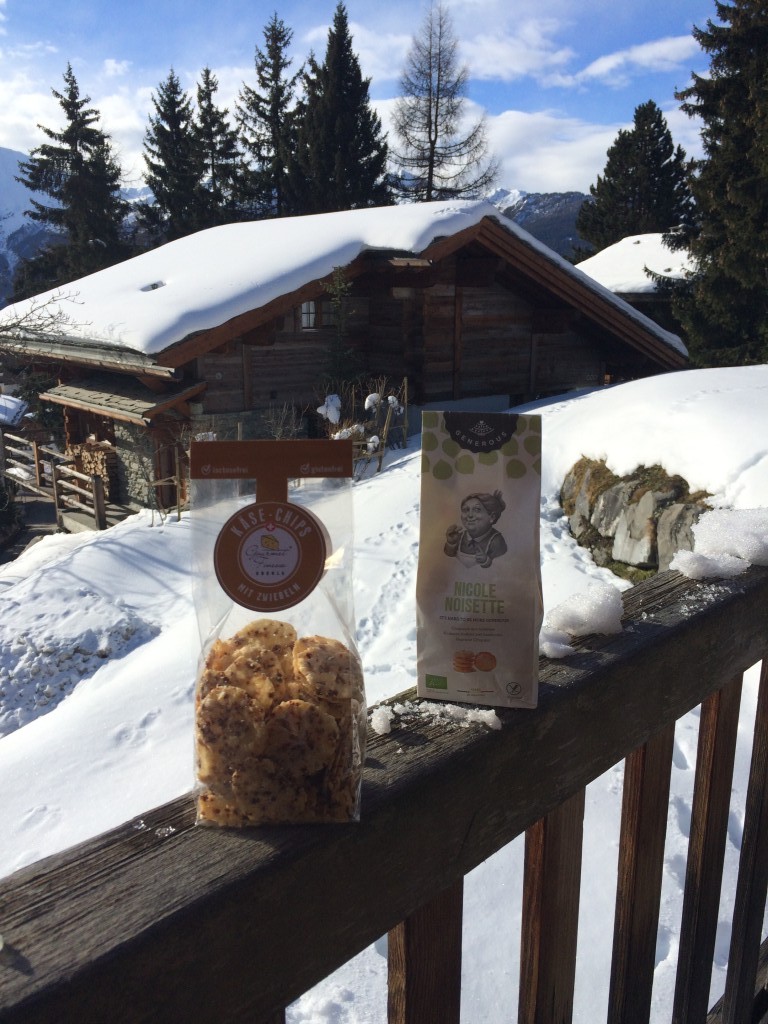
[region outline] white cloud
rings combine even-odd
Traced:
[[[144,183],[140,180],[145,168],[143,157],[143,143],[149,112],[152,108],[152,88],[145,86],[126,87],[114,92],[92,97],[94,106],[101,113],[101,126],[110,135],[114,149],[122,168],[126,184],[137,187]]]
[[[26,153],[46,139],[37,125],[56,126],[60,118],[61,110],[59,104],[52,95],[49,87],[44,87],[22,71],[0,80],[0,146]]]
[[[133,63],[127,60],[117,60],[109,58],[103,61],[102,67],[104,75],[109,78],[122,77],[128,73]]]
[[[700,55],[700,47],[691,35],[664,38],[633,46],[601,57],[593,61],[582,70],[571,75],[553,75],[545,79],[545,84],[569,87],[595,82],[617,88],[622,87],[639,74],[669,72],[686,67],[691,60]]]
[[[380,33],[355,23],[349,25],[353,40],[353,48],[358,56],[363,75],[372,79],[374,83],[399,81],[414,34],[410,31],[406,33],[398,32]],[[324,47],[319,56],[324,56]]]
[[[506,82],[529,76],[539,79],[545,72],[562,67],[573,58],[573,51],[567,47],[557,46],[550,37],[559,29],[558,23],[551,20],[530,20],[519,25],[513,33],[480,34],[462,40],[462,55],[476,79],[495,79]]]
[[[379,24],[376,28],[367,27],[360,22],[349,20],[349,27],[353,50],[358,58],[363,76],[372,79],[373,86],[383,82],[391,82],[399,80],[412,39],[419,26],[416,21],[405,30],[385,29]],[[298,48],[294,47],[302,60],[312,51],[317,61],[323,61],[326,52],[329,24],[321,24],[304,31],[298,40]]]
[[[621,128],[632,128],[632,119],[623,124],[598,124],[544,110],[533,113],[509,110],[495,116],[488,116],[489,145],[500,162],[498,186],[530,192],[589,191],[589,187],[604,169],[608,151]],[[664,115],[676,145],[681,145],[689,158],[702,155],[698,120],[689,118],[676,107],[671,107]]]
[[[25,62],[40,60],[58,52],[57,46],[44,41],[37,41],[32,43],[19,44],[5,48],[0,53],[0,58],[7,64],[14,61]]]
[[[548,111],[529,113],[511,110],[488,118],[489,144],[500,163],[498,186],[530,192],[587,191],[605,165],[607,150],[616,137],[618,127],[592,124],[575,118],[565,118]]]

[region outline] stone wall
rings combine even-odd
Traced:
[[[561,504],[568,517],[571,531],[580,544],[591,551],[597,564],[611,567],[619,573],[623,565],[633,570],[656,571],[667,569],[677,549],[691,550],[693,545],[692,527],[708,506],[705,492],[691,493],[687,483],[681,476],[670,476],[659,466],[637,468],[633,473],[621,478],[612,473],[603,462],[582,458],[567,474],[561,490]]]
[[[115,421],[115,445],[117,453],[117,466],[118,496],[116,500],[122,504],[137,508],[154,507],[154,488],[150,487],[150,481],[154,479],[154,456],[151,445],[143,428],[128,423]]]

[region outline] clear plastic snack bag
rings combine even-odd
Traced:
[[[195,751],[197,823],[235,827],[263,824],[354,821],[360,816],[360,788],[365,745],[366,707],[361,663],[355,648],[352,591],[353,520],[352,497],[352,451],[350,441],[194,441],[191,448],[191,513],[195,603],[201,639],[201,653],[195,697]]]

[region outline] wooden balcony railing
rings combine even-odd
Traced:
[[[766,968],[760,945],[768,872],[768,672],[762,670],[725,995],[716,1009],[707,1009],[721,882],[742,673],[768,652],[768,569],[754,568],[735,580],[698,583],[666,572],[625,593],[625,630],[618,636],[585,638],[566,661],[541,663],[540,705],[536,711],[499,711],[502,729],[452,729],[425,714],[369,741],[360,824],[224,832],[194,827],[192,799],[179,799],[92,841],[17,872],[0,884],[0,1020],[5,1024],[63,1024],[79,1022],[279,1022],[289,1003],[384,933],[389,932],[389,1021],[393,1024],[454,1024],[459,1021],[463,876],[515,837],[526,832],[519,1003],[503,1016],[527,1024],[562,1024],[571,1019],[575,972],[585,786],[626,758],[608,1024],[633,1024],[649,1018],[675,721],[700,704],[702,711],[674,1007],[674,1024],[762,1021]]]

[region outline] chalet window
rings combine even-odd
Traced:
[[[319,299],[305,302],[300,306],[301,324],[302,331],[336,326],[337,321],[336,311],[329,299]]]

